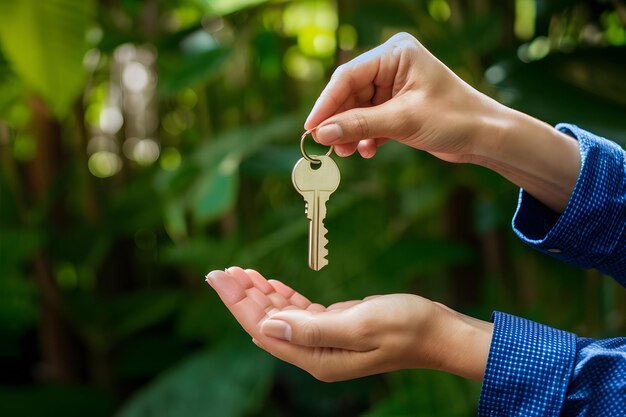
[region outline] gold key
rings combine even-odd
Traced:
[[[304,139],[309,132],[305,132],[302,138],[301,149],[303,156],[295,165],[292,172],[292,180],[294,187],[303,197],[306,203],[305,210],[309,223],[309,253],[308,262],[311,269],[318,271],[329,263],[326,257],[328,255],[326,235],[327,231],[324,225],[324,220],[326,213],[326,202],[332,193],[337,189],[340,182],[340,173],[337,165],[329,155],[332,151],[332,146],[326,155],[316,156],[309,156],[304,150],[303,143]]]

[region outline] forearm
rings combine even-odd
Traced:
[[[482,127],[476,131],[482,136],[476,139],[475,154],[470,157],[470,161],[488,168],[498,173],[526,191],[558,214],[563,211],[568,202],[580,171],[580,155],[577,141],[547,124],[520,112],[502,106],[493,114],[485,118]]]

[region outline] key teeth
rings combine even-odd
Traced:
[[[322,265],[326,265],[328,264],[328,260],[327,258],[328,254],[328,250],[326,247],[328,243],[328,241],[326,238],[328,231],[324,226],[322,223],[322,229],[320,235],[320,245],[319,256],[320,262],[324,264]]]

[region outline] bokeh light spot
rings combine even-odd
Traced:
[[[318,80],[322,78],[324,70],[321,62],[303,55],[297,46],[288,49],[284,56],[284,66],[287,73],[294,78],[305,80]]]
[[[604,35],[608,43],[617,46],[626,45],[626,29],[623,24],[617,12],[611,12],[603,14],[602,19],[604,24],[606,28]]]
[[[543,58],[549,54],[550,50],[550,42],[548,38],[543,36],[540,36],[533,40],[528,47],[528,55],[531,60],[538,60]]]
[[[449,5],[446,0],[430,0],[427,5],[428,11],[432,18],[437,21],[441,22],[445,22],[450,18],[451,14],[451,10]]]
[[[177,101],[179,105],[185,108],[190,109],[194,108],[198,101],[198,96],[196,92],[191,88],[186,88],[177,94]]]
[[[139,165],[146,166],[150,165],[158,159],[160,152],[160,148],[157,142],[152,139],[141,139],[135,144],[132,154],[134,159]]]
[[[162,121],[162,125],[166,132],[172,135],[176,136],[180,134],[191,126],[194,122],[195,118],[194,114],[190,111],[183,108],[181,108],[169,113],[164,116]]]
[[[122,114],[117,107],[107,107],[102,109],[100,113],[99,121],[99,125],[100,129],[104,132],[112,135],[118,132],[121,128],[124,122]]]
[[[126,88],[134,92],[140,92],[146,88],[150,80],[150,76],[146,67],[142,64],[138,62],[131,62],[124,68],[122,76],[123,81]]]
[[[162,150],[160,161],[160,164],[163,169],[167,171],[173,171],[177,169],[180,165],[182,159],[180,153],[177,148],[171,147],[167,147]]]
[[[101,178],[107,178],[112,176],[119,172],[122,166],[122,162],[120,158],[117,154],[107,151],[98,151],[90,156],[88,162],[88,170],[95,176]]]
[[[56,280],[61,288],[69,289],[74,288],[78,286],[78,275],[75,267],[71,263],[63,262],[57,266],[56,271]]]
[[[298,37],[298,45],[303,53],[309,56],[323,58],[333,56],[336,48],[336,43],[334,31],[322,30],[312,26],[301,31]]]
[[[518,38],[524,40],[531,39],[535,32],[536,8],[536,0],[515,0],[515,14],[514,31]]]
[[[346,24],[342,24],[338,29],[338,33],[339,45],[340,49],[348,51],[353,50],[356,46],[358,38],[357,30],[351,25]]]
[[[494,65],[490,67],[485,71],[485,78],[489,83],[493,84],[497,84],[503,81],[506,76],[506,72],[504,68],[500,65]]]
[[[286,34],[292,36],[297,36],[303,28],[314,26],[322,30],[336,31],[338,25],[338,20],[336,8],[333,2],[319,1],[314,2],[294,2],[285,8],[283,15],[283,27]]]

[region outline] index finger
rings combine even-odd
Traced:
[[[349,97],[365,87],[373,83],[377,75],[380,64],[380,58],[383,52],[384,44],[369,51],[338,67],[333,74],[329,82],[321,93],[303,126],[306,130],[310,130],[316,127],[329,117],[337,113],[343,104]]]

